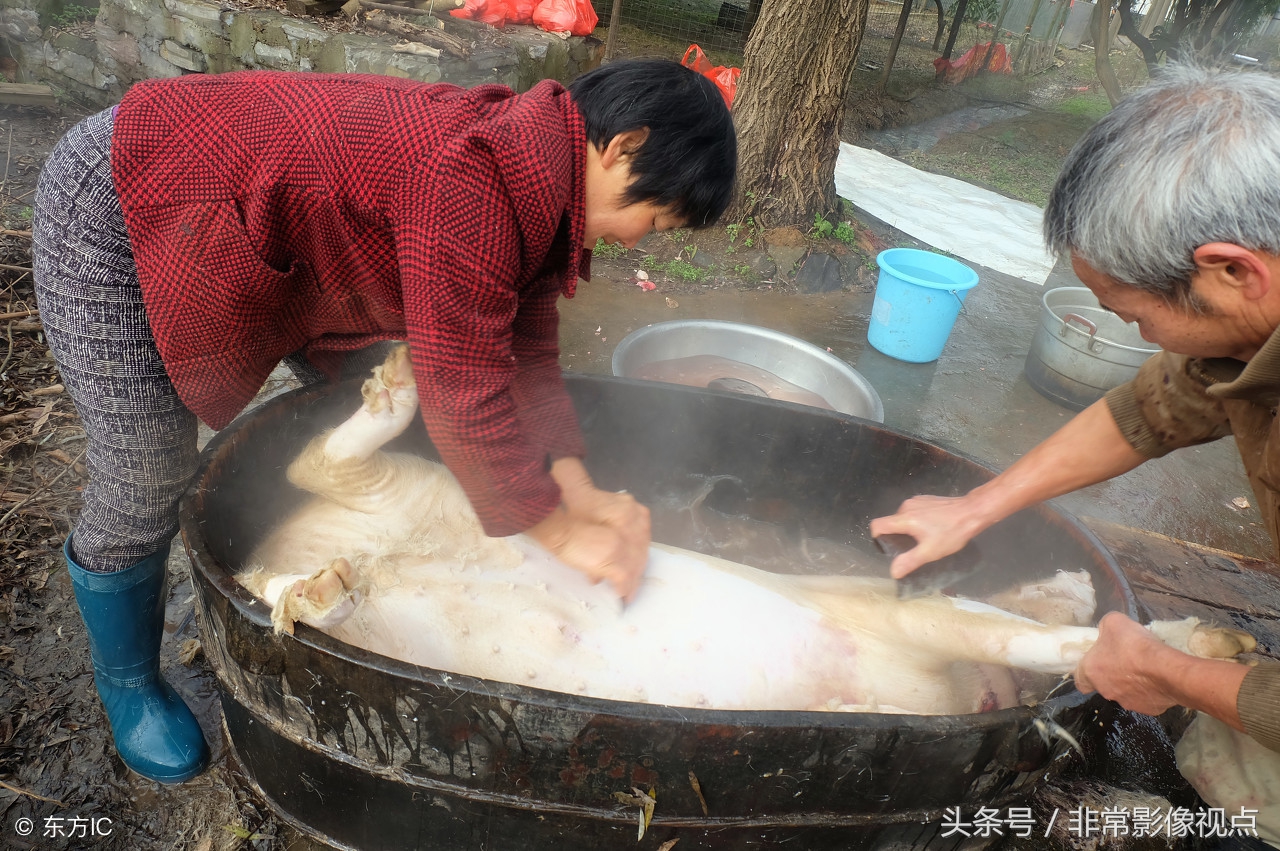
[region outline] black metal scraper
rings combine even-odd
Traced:
[[[981,553],[971,540],[958,552],[921,566],[906,576],[896,581],[897,597],[902,600],[925,596],[947,589],[976,572],[981,560]],[[916,539],[906,534],[888,534],[872,538],[883,553],[892,558],[916,546]]]

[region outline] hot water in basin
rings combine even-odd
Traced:
[[[231,742],[253,781],[283,813],[317,835],[350,847],[442,847],[600,848],[634,837],[636,811],[621,806],[613,793],[654,788],[659,801],[645,843],[680,837],[691,847],[735,847],[749,837],[800,838],[805,848],[848,847],[851,837],[918,828],[949,806],[996,802],[1030,790],[1060,746],[1045,746],[1029,722],[1046,710],[1076,732],[1091,713],[1083,696],[1068,692],[1034,711],[1022,706],[983,715],[927,717],[685,709],[576,697],[424,670],[351,648],[302,625],[294,639],[273,636],[264,612],[229,576],[264,535],[301,499],[280,486],[284,467],[311,435],[345,418],[357,403],[352,386],[330,393],[308,389],[276,401],[220,436],[207,452],[199,480],[184,502],[184,533],[194,558],[206,648],[219,676]],[[648,504],[660,505],[675,481],[691,476],[719,482],[703,499],[717,514],[765,520],[839,546],[868,549],[860,531],[868,518],[893,508],[907,493],[964,491],[990,475],[976,465],[903,437],[836,414],[800,414],[794,406],[610,379],[569,377],[589,441],[594,475],[602,487],[627,488]],[[1105,609],[1132,605],[1107,556],[1075,522],[1046,510],[1017,518],[984,544],[996,585],[1031,539],[1045,551],[1042,571],[1088,568]],[[659,511],[656,538],[704,546],[716,530],[683,528],[688,512],[665,519]],[[428,450],[423,433],[403,438],[403,447]]]

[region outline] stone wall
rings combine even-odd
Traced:
[[[269,8],[244,8],[217,0],[101,0],[95,22],[70,29],[46,26],[62,12],[50,12],[52,0],[0,0],[0,25],[9,54],[18,62],[19,82],[46,82],[57,91],[88,105],[104,106],[117,102],[131,84],[141,79],[245,69],[376,73],[430,82],[445,81],[467,86],[494,81],[522,91],[545,77],[566,81],[600,63],[603,46],[596,38],[566,38],[531,27],[509,27],[504,32],[478,30],[478,25],[448,20],[447,29],[472,44],[466,58],[432,57],[396,49],[397,38],[380,33],[343,32],[314,18],[292,16]]]

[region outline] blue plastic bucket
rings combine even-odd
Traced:
[[[968,292],[978,283],[978,275],[969,267],[949,257],[916,249],[896,248],[881,252],[876,259],[880,270],[868,330],[868,342],[882,353],[907,362],[924,363],[936,360],[942,352]]]

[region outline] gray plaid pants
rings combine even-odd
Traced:
[[[131,566],[166,545],[177,531],[177,503],[196,468],[197,420],[178,397],[161,360],[145,312],[128,235],[111,174],[110,153],[113,117],[108,109],[77,124],[54,148],[40,176],[34,207],[34,275],[37,299],[48,342],[86,431],[89,482],[84,491],[84,505],[73,534],[73,549],[80,565],[91,571],[112,572]]]

